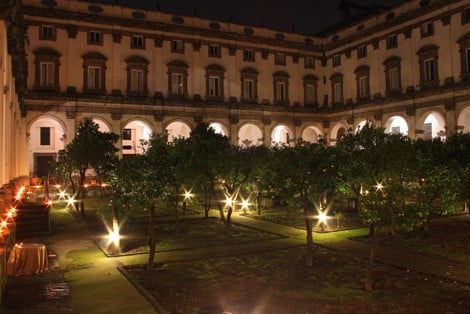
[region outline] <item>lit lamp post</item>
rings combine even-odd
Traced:
[[[243,214],[246,215],[247,215],[247,210],[251,204],[250,204],[248,199],[242,199],[241,204],[241,209],[243,210]]]
[[[191,192],[192,190],[187,191],[189,190],[184,189],[183,200],[183,205],[182,203],[183,211],[183,215],[186,215],[187,202],[190,202],[193,196],[193,194]]]

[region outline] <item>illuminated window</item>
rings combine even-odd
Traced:
[[[393,56],[384,61],[385,71],[386,90],[386,94],[389,95],[400,93],[402,92],[401,83],[401,58]]]
[[[60,91],[59,80],[59,76],[60,54],[56,51],[52,49],[48,48],[41,48],[34,51],[33,53],[35,56],[35,77],[34,88],[38,90],[56,91]]]
[[[145,47],[144,36],[140,35],[132,35],[131,38],[131,48],[134,49],[145,49]]]
[[[337,55],[334,55],[332,61],[333,68],[334,67],[336,67],[341,65],[341,57],[338,53]]]
[[[221,56],[221,52],[220,47],[219,45],[211,44],[208,47],[208,53],[209,57],[215,57],[220,58]]]
[[[174,60],[167,64],[168,68],[168,87],[169,95],[173,97],[187,97],[187,87],[188,65],[184,61]]]
[[[338,105],[343,103],[343,75],[339,73],[335,73],[330,77],[332,92],[332,104],[334,105]]]
[[[103,37],[101,32],[99,31],[89,31],[88,34],[88,44],[90,44],[101,45],[103,42]]]
[[[401,134],[400,127],[398,126],[394,126],[392,127],[391,128],[391,134],[397,135]]]
[[[286,64],[286,60],[285,55],[284,53],[275,53],[275,65],[284,65]]]
[[[172,40],[171,43],[171,52],[176,53],[184,53],[184,42],[181,40]]]
[[[55,40],[56,38],[55,28],[53,26],[47,25],[43,25],[40,27],[39,34],[39,39],[42,40]]]
[[[211,100],[224,101],[224,90],[223,86],[224,80],[224,75],[225,69],[219,65],[214,64],[206,67],[206,99]]]
[[[87,54],[83,56],[83,67],[84,71],[83,78],[83,91],[86,93],[93,93],[104,94],[106,86],[105,82],[106,74],[106,57],[98,53],[92,53]]]
[[[314,58],[312,57],[305,57],[305,64],[304,66],[305,68],[314,69]]]
[[[391,35],[390,35],[387,37],[386,46],[387,49],[397,48],[398,46],[398,42],[397,35],[395,34]]]
[[[258,72],[253,68],[250,67],[242,69],[241,73],[241,85],[242,89],[241,94],[241,101],[250,103],[257,102],[257,90]]]
[[[285,72],[281,71],[277,71],[273,76],[274,92],[274,104],[277,105],[287,105],[289,102],[289,89],[288,91],[289,75]]]
[[[243,52],[243,60],[246,61],[251,61],[251,62],[255,61],[255,54],[253,49],[244,49]]]
[[[181,73],[171,73],[171,94],[180,96],[184,95],[184,83],[183,74]]]
[[[439,85],[438,66],[437,60],[438,58],[438,46],[428,45],[430,46],[425,46],[418,50],[419,61],[420,65],[420,84],[421,88],[433,87]]]
[[[126,66],[127,75],[127,94],[131,96],[146,96],[148,92],[147,81],[148,83],[148,61],[141,57],[137,56],[133,56],[126,59],[127,67]]]
[[[363,46],[359,46],[357,50],[357,57],[358,59],[362,58],[367,57],[367,46],[365,45],[361,45]]]

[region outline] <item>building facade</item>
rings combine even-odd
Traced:
[[[321,137],[333,145],[342,135],[356,130],[369,121],[389,132],[403,133],[414,139],[445,138],[454,132],[470,132],[470,0],[411,0],[393,8],[355,6],[347,1],[341,4],[346,20],[315,36],[311,36],[200,18],[196,16],[179,16],[155,10],[147,10],[69,0],[24,0],[17,8],[21,15],[26,41],[24,54],[26,67],[25,93],[20,95],[20,115],[13,119],[21,124],[18,140],[28,144],[27,165],[30,174],[47,175],[47,163],[56,157],[59,150],[72,140],[77,126],[86,117],[92,117],[102,130],[115,132],[121,136],[119,146],[121,155],[142,153],[141,140],[149,138],[151,134],[167,132],[170,140],[175,137],[187,137],[198,123],[205,122],[239,146],[293,144],[300,138],[313,143]]]

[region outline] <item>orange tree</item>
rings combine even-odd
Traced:
[[[409,200],[412,195],[411,185],[416,181],[413,169],[416,165],[411,142],[408,138],[400,134],[386,134],[383,129],[373,127],[368,124],[355,134],[349,134],[340,140],[337,147],[345,157],[345,161],[341,165],[342,171],[347,179],[351,190],[355,192],[359,200],[358,210],[361,220],[369,226],[370,252],[366,264],[366,270],[365,287],[367,291],[372,291],[372,269],[379,243],[379,231],[385,227],[390,227],[390,232],[394,232],[396,227],[411,229],[422,223],[423,217],[419,213],[419,209]]]
[[[312,221],[317,214],[325,208],[329,208],[336,197],[341,188],[343,180],[343,176],[338,166],[339,151],[322,143],[318,144],[311,144],[304,142],[300,142],[294,147],[289,147],[285,146],[274,148],[268,165],[264,167],[263,172],[266,175],[262,178],[265,186],[269,186],[279,192],[283,200],[287,201],[288,205],[292,207],[301,209],[303,213],[306,230],[306,263],[307,267],[313,267],[313,232]]]
[[[175,178],[174,174],[173,163],[170,151],[170,147],[166,142],[166,137],[159,135],[150,140],[149,148],[144,155],[137,155],[124,158],[117,163],[110,181],[113,192],[113,206],[114,210],[119,207],[129,210],[144,210],[148,212],[148,236],[149,256],[147,264],[147,268],[153,268],[155,253],[155,235],[157,202],[165,198],[172,190]]]

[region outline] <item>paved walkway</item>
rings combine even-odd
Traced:
[[[145,264],[148,256],[144,254],[116,257],[106,257],[96,244],[93,238],[80,219],[75,217],[65,210],[54,210],[53,215],[53,234],[42,237],[24,239],[24,241],[41,241],[57,254],[57,266],[49,272],[36,276],[21,277],[22,281],[15,278],[9,281],[23,284],[23,288],[28,287],[36,281],[46,281],[52,278],[61,284],[66,283],[70,289],[70,295],[65,293],[52,304],[43,298],[38,300],[32,291],[27,291],[20,296],[29,305],[22,309],[4,309],[4,313],[146,313],[157,313],[152,305],[118,270],[119,266],[141,264]],[[261,250],[282,249],[305,244],[305,230],[258,220],[235,213],[232,217],[234,223],[260,230],[281,235],[279,239],[260,241],[227,246],[158,252],[155,260],[162,262],[170,262],[205,258],[209,255],[215,257],[256,252]],[[378,253],[378,260],[391,265],[434,275],[470,284],[470,265],[381,247]],[[368,256],[368,243],[348,240],[349,235],[361,233],[366,234],[365,230],[343,231],[328,233],[315,233],[314,238],[315,243],[330,249],[354,255]],[[22,289],[21,285],[7,288],[7,297],[13,295]],[[462,216],[454,219],[470,220],[470,217]]]

